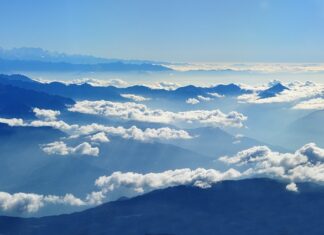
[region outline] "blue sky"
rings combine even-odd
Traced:
[[[89,54],[113,58],[148,59],[170,61],[218,62],[324,62],[324,1],[316,0],[301,1],[297,0],[170,0],[26,0],[2,0],[0,4],[0,46],[6,48],[29,46],[70,53]]]

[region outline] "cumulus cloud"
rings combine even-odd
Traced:
[[[213,98],[200,95],[199,95],[195,98],[190,98],[186,100],[186,103],[191,104],[197,104],[201,102],[205,102],[213,100]],[[212,94],[214,94],[213,92]],[[217,94],[216,92],[215,94]]]
[[[224,172],[220,172],[216,170],[212,169],[207,169],[199,168],[194,170],[188,169],[182,169],[170,170],[158,173],[152,173],[142,174],[131,172],[124,173],[120,172],[115,172],[109,176],[102,176],[97,179],[95,183],[101,190],[105,194],[114,191],[122,191],[128,195],[132,196],[148,192],[157,189],[165,188],[180,185],[191,185],[203,188],[211,187],[211,185],[222,180],[239,178],[241,176],[240,172],[233,169]]]
[[[298,188],[296,184],[296,183],[293,182],[289,184],[286,186],[286,189],[289,191],[295,192],[298,192]]]
[[[194,105],[200,103],[200,101],[198,99],[194,98],[188,98],[186,101],[187,104],[190,104]]]
[[[217,109],[215,110],[197,110],[181,112],[176,112],[166,111],[159,109],[151,109],[143,104],[128,102],[124,103],[101,100],[99,101],[80,101],[70,108],[69,111],[76,112],[99,115],[118,118],[129,120],[134,120],[146,122],[167,123],[179,123],[177,124],[185,123],[216,126],[243,127],[243,123],[247,118],[243,114],[233,111],[227,114],[224,113]]]
[[[40,119],[42,119],[46,121],[54,121],[56,120],[58,115],[60,115],[60,111],[51,110],[45,109],[34,108],[33,111],[34,112],[36,117]]]
[[[0,123],[2,123],[6,124],[10,126],[23,126],[25,125],[23,119],[11,118],[0,118]]]
[[[106,135],[105,132],[101,132],[97,133],[91,136],[90,139],[91,141],[96,142],[105,143],[110,141]]]
[[[136,102],[141,102],[150,100],[150,98],[146,98],[142,96],[131,94],[120,94],[121,96],[125,98],[130,99]]]
[[[62,131],[70,135],[75,137],[87,135],[93,135],[89,138],[94,142],[99,142],[103,143],[109,141],[108,136],[106,140],[103,135],[113,135],[128,139],[133,139],[143,141],[148,141],[156,139],[166,140],[175,139],[191,139],[192,137],[187,131],[175,129],[167,127],[157,128],[147,128],[143,130],[135,126],[127,128],[120,126],[115,127],[113,126],[107,126],[95,123],[87,125],[69,124],[61,120],[50,121],[40,120],[35,120],[30,122],[26,122],[22,119],[11,118],[11,119],[4,118],[0,118],[0,123],[4,123],[13,126],[20,126],[43,127],[51,127]]]
[[[153,89],[157,89],[170,90],[174,90],[180,87],[180,85],[176,83],[163,81],[161,82],[152,84],[148,84],[147,87],[149,87]]]
[[[103,132],[112,135],[121,136],[122,138],[139,140],[143,141],[147,141],[155,139],[163,139],[167,140],[174,139],[190,139],[192,138],[188,132],[181,130],[172,129],[168,127],[158,128],[157,129],[151,128],[147,128],[143,130],[134,126],[129,128],[125,128],[121,126],[117,127],[106,126],[98,124],[92,124],[86,125],[80,127],[77,133],[83,135],[90,134],[98,132]]]
[[[32,213],[36,212],[40,209],[46,205],[51,204],[60,204],[74,206],[83,206],[87,203],[71,194],[66,194],[65,196],[43,195],[31,193],[16,193],[12,194],[5,192],[0,192],[0,209],[5,212],[26,213]]]
[[[247,177],[266,177],[289,181],[292,182],[311,182],[324,183],[324,149],[320,148],[313,143],[310,143],[305,145],[293,153],[282,153],[271,151],[267,146],[256,146],[246,150],[238,152],[235,156],[225,156],[220,158],[220,160],[231,165],[234,165],[247,168],[242,174]]]
[[[63,141],[56,141],[51,143],[43,145],[41,148],[46,154],[53,155],[51,154],[60,155],[71,155],[76,154],[94,156],[98,156],[99,154],[99,148],[97,147],[92,147],[89,143],[85,142],[84,142],[80,144],[75,147],[70,147],[66,145]]]
[[[311,99],[304,101],[303,101],[299,103],[294,106],[293,105],[293,109],[306,110],[320,110],[324,109],[324,99],[322,98],[313,98],[315,99]]]

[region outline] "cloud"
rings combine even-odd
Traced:
[[[127,120],[133,120],[147,122],[165,123],[192,124],[216,126],[237,127],[243,127],[243,123],[247,118],[243,114],[233,111],[227,114],[225,114],[219,110],[198,110],[179,112],[164,111],[160,109],[151,109],[143,104],[128,102],[124,103],[101,100],[99,101],[80,101],[70,108],[69,111],[76,112],[99,115],[104,116],[124,119]]]
[[[59,81],[66,84],[75,84],[77,85],[88,84],[95,87],[105,87],[109,86],[122,87],[127,87],[129,84],[127,82],[120,79],[101,80],[92,78],[81,78],[83,79],[78,79],[67,82],[65,81]]]
[[[114,191],[115,192],[120,190],[121,191],[129,196],[132,196],[148,192],[153,190],[165,188],[180,185],[191,185],[203,188],[211,187],[211,185],[222,180],[239,178],[241,175],[239,172],[233,169],[224,172],[220,172],[216,170],[212,169],[207,169],[199,168],[194,170],[188,169],[182,169],[170,170],[159,173],[152,173],[142,174],[131,172],[124,173],[120,172],[115,172],[109,176],[101,176],[95,181],[95,185],[99,187],[104,194]]]
[[[188,98],[186,101],[187,104],[190,104],[194,105],[200,103],[200,101],[198,99],[194,98]]]
[[[23,119],[11,118],[0,118],[0,123],[2,123],[6,124],[10,126],[23,126],[25,125]]]
[[[130,99],[136,102],[141,102],[150,100],[150,98],[146,98],[142,96],[131,94],[120,94],[121,96],[125,98]]]
[[[186,103],[189,104],[197,104],[201,102],[205,102],[213,100],[213,98],[209,97],[201,96],[203,95],[199,95],[195,98],[190,98],[186,100]],[[218,94],[216,93],[211,93],[214,94]]]
[[[106,135],[105,132],[98,132],[100,133],[95,134],[90,137],[90,140],[94,142],[105,143],[110,141]]]
[[[162,81],[162,82],[151,84],[146,85],[146,86],[151,88],[152,89],[156,89],[171,90],[175,90],[181,86],[179,84],[170,82]]]
[[[245,72],[252,73],[250,72],[261,73],[318,73],[324,71],[324,65],[319,63],[320,64],[302,64],[298,63],[296,64],[292,64],[282,63],[284,64],[276,63],[251,63],[245,64],[239,63],[241,64],[221,63],[207,63],[191,64],[188,63],[184,64],[172,64],[164,65],[174,70],[181,71],[193,71],[197,70],[216,71],[224,72],[222,71],[233,72]]]
[[[33,111],[35,114],[37,118],[42,119],[46,121],[54,121],[56,120],[58,115],[60,115],[60,111],[57,111],[45,109],[34,108]]]
[[[289,184],[286,186],[286,189],[289,191],[295,192],[298,192],[298,188],[296,184],[296,183],[293,182]]]
[[[107,134],[119,136],[123,138],[129,139],[133,139],[143,141],[149,141],[155,139],[163,139],[167,140],[174,139],[190,139],[192,138],[188,132],[181,130],[172,129],[168,127],[158,128],[157,129],[151,128],[147,128],[144,130],[140,129],[135,126],[129,128],[125,128],[121,126],[117,127],[113,127],[96,124],[87,125],[81,126],[76,134],[86,135],[98,132],[103,132]]]
[[[238,152],[235,156],[225,156],[220,158],[220,160],[232,166],[234,165],[246,168],[246,170],[241,174],[247,177],[266,177],[293,182],[305,182],[324,183],[324,149],[320,148],[313,143],[310,143],[305,145],[293,153],[282,153],[271,151],[267,146],[256,146],[246,150]]]
[[[265,98],[261,98],[258,96],[259,92],[263,90],[263,89],[259,90],[255,90],[253,93],[249,94],[245,94],[237,97],[238,101],[242,103],[264,104],[275,103],[285,103],[297,101],[303,99],[310,98],[324,94],[324,88],[322,84],[318,84],[311,82],[299,82],[298,81],[290,83],[284,85],[289,88],[272,97]]]
[[[46,196],[38,194],[30,193],[16,193],[12,194],[5,192],[0,192],[0,209],[6,212],[25,213],[32,213],[36,212],[40,209],[46,205],[51,204],[60,204],[74,206],[83,206],[87,204],[80,199],[75,197],[71,194],[67,194],[64,196],[60,196],[48,195]]]
[[[51,127],[62,131],[70,135],[75,137],[87,135],[93,135],[90,139],[94,142],[100,142],[99,138],[103,139],[103,134],[96,136],[95,135],[100,133],[98,132],[102,132],[106,135],[113,135],[128,139],[133,139],[143,141],[148,141],[156,139],[168,140],[173,139],[191,139],[192,137],[187,131],[169,128],[170,127],[155,128],[147,128],[143,130],[135,126],[129,128],[125,128],[121,126],[113,127],[115,126],[107,126],[95,123],[87,125],[69,124],[61,120],[52,121],[38,120],[26,122],[22,119],[10,118],[12,119],[0,118],[0,123],[4,123],[13,126],[20,126],[43,127]],[[91,138],[96,138],[97,140],[92,139]]]
[[[294,106],[293,105],[293,109],[306,110],[323,110],[324,108],[324,99],[322,98],[314,98],[309,100],[303,101],[299,103]]]
[[[207,94],[216,98],[223,98],[226,96],[222,95],[219,94],[215,92],[213,93],[209,93]]]
[[[84,142],[80,144],[75,147],[70,147],[66,145],[63,141],[57,141],[48,144],[42,145],[41,148],[46,154],[53,155],[53,154],[58,155],[72,155],[76,154],[94,156],[98,156],[99,154],[99,148],[97,147],[92,147],[89,143],[85,142]]]
[[[197,98],[201,101],[209,101],[214,100],[212,98],[203,96],[202,95],[198,95]]]

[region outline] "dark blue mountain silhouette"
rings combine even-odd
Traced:
[[[61,110],[66,108],[66,105],[71,105],[75,103],[72,99],[66,98],[60,96],[47,94],[43,92],[25,89],[9,85],[5,85],[0,83],[0,112],[1,116],[16,117],[29,117],[33,116],[32,108],[36,107],[46,109],[50,109]]]
[[[287,191],[284,183],[266,179],[249,179],[237,181],[226,181],[215,184],[210,188],[204,189],[188,186],[179,186],[155,191],[138,197],[111,202],[82,212],[65,215],[26,219],[10,217],[0,217],[0,233],[5,234],[22,234],[26,235],[33,234],[67,234],[71,235],[88,234],[96,235],[107,234],[113,235],[126,234],[133,235],[156,234],[175,234],[179,235],[214,234],[231,235],[235,234],[246,235],[271,235],[276,234],[311,235],[323,234],[324,227],[323,223],[324,205],[324,191],[322,187],[309,184],[299,184],[300,192],[296,193]]]
[[[269,88],[265,90],[260,92],[258,95],[260,98],[268,98],[273,97],[285,90],[286,90],[290,89],[280,83],[278,83]]]

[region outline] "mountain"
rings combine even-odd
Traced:
[[[271,235],[276,234],[313,235],[322,234],[324,229],[323,220],[324,212],[324,203],[323,199],[324,193],[323,187],[305,183],[299,185],[300,193],[290,192],[285,189],[286,184],[268,179],[248,179],[236,181],[225,181],[215,184],[210,188],[205,189],[189,186],[179,186],[155,191],[129,199],[124,199],[104,204],[95,208],[71,214],[38,218],[30,218],[0,217],[0,233],[6,235],[17,234],[32,235],[43,234],[63,234],[75,235],[86,234],[99,235],[108,234],[113,235],[118,234],[139,235],[152,234],[157,235],[168,234],[181,235],[212,234],[231,235],[235,234],[246,235]]]
[[[90,64],[107,63],[111,63],[120,62],[132,64],[141,64],[145,63],[158,64],[168,64],[164,62],[160,62],[145,60],[130,60],[114,59],[110,59],[92,56],[86,55],[69,54],[45,50],[41,48],[26,47],[17,48],[7,49],[0,48],[0,58],[6,60],[20,60],[29,61],[52,62],[52,63],[61,62],[75,64]]]
[[[220,95],[231,96],[235,96],[243,94],[250,93],[250,91],[242,88],[234,84],[222,85],[222,84],[211,87],[198,87],[190,85],[190,86],[181,87],[175,90],[153,89],[152,88],[140,85],[132,86],[124,88],[118,88],[113,86],[101,87],[95,87],[88,84],[87,83],[78,85],[76,84],[69,84],[69,85],[59,82],[43,83],[35,81],[22,75],[6,75],[2,74],[0,77],[0,83],[38,91],[45,92],[50,94],[68,97],[75,99],[89,99],[91,100],[102,99],[118,101],[128,101],[119,94],[130,94],[141,95],[149,98],[151,97],[176,101],[184,102],[185,99],[194,97],[199,95],[206,96],[210,96],[210,93],[217,93]]]
[[[268,98],[273,97],[282,92],[285,90],[286,90],[290,89],[280,83],[278,83],[269,88],[260,92],[258,95],[259,97],[263,99],[264,98]]]
[[[46,62],[40,61],[18,60],[8,60],[0,59],[0,71],[4,72],[31,71],[39,71],[62,72],[70,72],[74,71],[81,72],[100,72],[115,71],[113,72],[122,71],[170,71],[170,69],[164,66],[146,63],[136,64],[130,64],[122,62],[101,63],[95,64],[75,64],[63,62]]]
[[[66,108],[66,105],[71,105],[75,102],[71,99],[56,95],[51,95],[46,93],[17,87],[9,85],[5,85],[0,83],[0,115],[3,117],[33,117],[34,115],[32,111],[34,107],[45,109],[61,110]]]
[[[268,146],[272,149],[278,151],[284,151],[284,149],[280,147],[276,146],[272,146],[249,137],[242,136],[236,137],[219,128],[215,127],[200,127],[202,128],[188,129],[186,130],[190,135],[196,137],[188,140],[172,140],[172,143],[183,148],[198,152],[207,156],[214,157],[218,157],[226,155],[231,155],[235,154],[240,151],[256,146],[264,145]]]
[[[320,146],[324,147],[323,135],[324,133],[324,128],[322,124],[324,119],[324,110],[318,110],[307,114],[296,120],[291,123],[280,135],[282,143],[288,146],[291,145],[295,148],[302,146],[306,143],[314,142]]]
[[[68,85],[60,82],[43,83],[35,81],[25,76],[17,74],[10,75],[0,74],[0,84],[9,85],[21,88],[49,94],[54,95],[69,97],[73,99],[87,99],[94,100],[98,99],[117,100],[127,100],[120,96],[116,88],[112,86],[106,87],[95,87],[88,84],[87,83],[79,85],[73,84]]]

